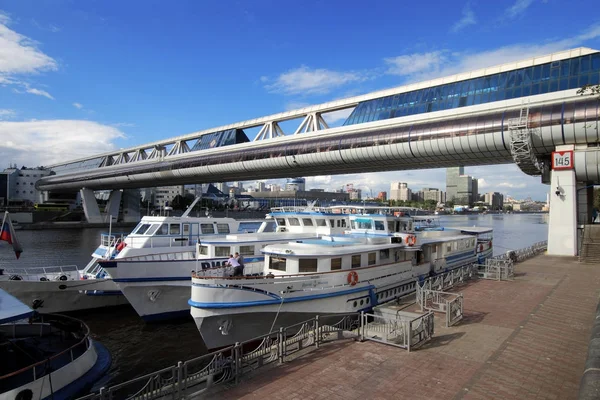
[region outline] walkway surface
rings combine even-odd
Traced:
[[[410,353],[398,348],[373,342],[335,342],[300,358],[242,381],[240,385],[211,396],[211,399],[282,399],[291,400],[324,399],[573,399],[577,397],[600,288],[600,265],[581,264],[573,258],[539,256],[516,266],[516,278],[511,282],[479,280],[454,290],[465,294],[464,319],[457,327],[445,328],[441,316],[436,316],[434,338],[425,346]]]

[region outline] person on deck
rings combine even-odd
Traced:
[[[244,259],[242,255],[237,252],[235,254],[235,258],[238,262],[240,265],[242,271],[242,275],[244,272],[244,267],[245,267],[244,263]]]
[[[233,272],[233,276],[243,276],[242,268],[241,267],[237,259],[232,255],[230,255],[230,257],[227,262],[229,266],[234,267]]]

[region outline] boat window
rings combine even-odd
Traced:
[[[271,256],[269,259],[269,268],[274,270],[285,271],[286,271],[286,259],[284,258]]]
[[[199,246],[198,249],[199,254],[204,255],[208,255],[208,246]]]
[[[200,224],[202,234],[214,234],[214,228],[213,224]]]
[[[351,222],[350,220],[351,228],[352,229],[357,229],[356,226],[356,224],[354,220],[352,220]]]
[[[342,258],[332,258],[331,261],[331,270],[341,270],[342,266]]]
[[[371,252],[373,253],[368,253],[368,265],[372,265],[376,264],[376,252]]]
[[[302,273],[306,273],[317,272],[317,260],[316,258],[313,258],[309,259],[299,259],[299,272]]]
[[[395,231],[394,227],[395,223],[394,221],[389,221],[387,222],[388,228],[388,232],[393,232]]]
[[[389,258],[389,249],[384,249],[380,250],[380,260],[390,259]]]
[[[227,257],[231,254],[230,247],[226,246],[216,246],[215,249],[215,256],[218,257]]]
[[[179,235],[180,233],[180,225],[178,224],[170,224],[170,229],[169,234],[172,235]]]
[[[316,219],[316,225],[319,226],[327,226],[326,224],[326,220],[324,219]]]
[[[168,224],[163,224],[156,230],[155,235],[167,235],[168,233]]]
[[[357,225],[357,229],[372,229],[372,224],[371,220],[358,220],[360,221],[356,221]]]
[[[351,267],[353,268],[357,268],[361,266],[361,255],[353,255],[352,258]]]
[[[313,226],[313,223],[311,219],[309,218],[303,218],[302,221],[303,225],[306,226]]]
[[[254,246],[252,245],[248,245],[250,246],[240,246],[239,249],[239,253],[242,255],[254,255]]]
[[[446,252],[448,253],[452,251],[452,244],[450,243],[449,242],[446,246]]]
[[[335,226],[335,220],[333,219],[328,220],[330,221],[330,227],[334,228]]]
[[[300,224],[298,218],[290,218],[288,219],[289,225],[296,226],[300,226]]]
[[[347,220],[343,219],[341,221],[342,227],[346,227],[347,226],[346,221]]]
[[[385,226],[384,221],[375,220],[375,230],[384,231],[385,231]]]
[[[133,233],[136,234],[143,235],[151,226],[151,224],[140,224],[134,231]]]
[[[189,235],[190,231],[190,225],[188,224],[183,224],[183,235]]]
[[[286,225],[286,221],[285,218],[276,218],[277,225],[280,226],[284,226]]]
[[[217,232],[220,234],[226,234],[230,233],[230,228],[228,224],[217,224]]]
[[[338,228],[341,227],[341,220],[338,219],[337,222],[337,226]]]

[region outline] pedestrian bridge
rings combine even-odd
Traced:
[[[551,153],[560,145],[574,145],[577,180],[599,182],[597,145],[600,141],[598,130],[599,104],[595,98],[579,96],[576,91],[583,85],[600,81],[600,52],[591,49],[580,48],[519,62],[434,80],[269,116],[74,161],[51,166],[55,174],[38,181],[40,190],[118,189],[180,184],[335,174],[493,164],[516,163],[526,173],[538,176],[548,171]],[[323,117],[324,113],[354,109],[342,127],[330,128]],[[286,135],[279,123],[299,118],[300,124],[293,134]],[[261,127],[257,136],[250,142],[243,129]]]

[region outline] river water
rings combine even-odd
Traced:
[[[111,383],[121,382],[177,363],[204,354],[206,350],[192,320],[185,320],[174,323],[154,324],[144,324],[130,306],[81,312],[73,314],[88,324],[95,338],[103,343],[111,352],[114,361],[110,371]],[[23,230],[16,232],[24,250],[20,259],[16,261],[10,247],[4,242],[0,242],[0,267],[16,266],[23,267],[70,265],[84,266],[91,259],[90,255],[99,243],[100,234],[108,229],[58,229],[54,230]],[[506,251],[525,247],[539,241],[546,240],[548,235],[547,214],[491,214],[487,215],[458,215],[440,216],[441,224],[446,227],[469,226],[491,227],[494,231],[494,254],[500,254]]]

